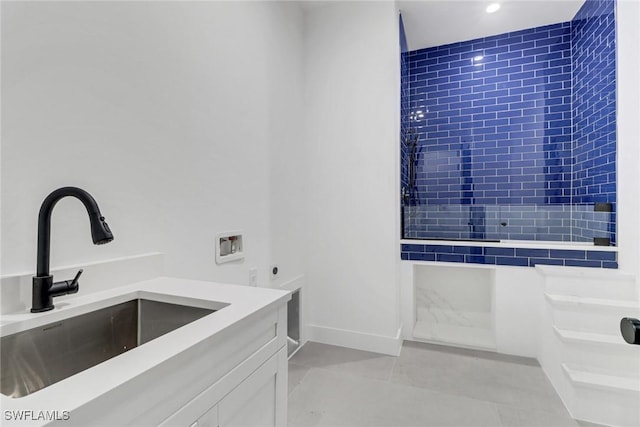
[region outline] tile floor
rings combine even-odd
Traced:
[[[347,427],[366,426],[374,427],[429,426],[563,427],[592,426],[572,419],[539,366],[536,360],[406,341],[400,356],[396,357],[309,342],[293,356],[289,363],[289,427],[343,426]]]

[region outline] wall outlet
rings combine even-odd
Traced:
[[[271,280],[275,280],[280,277],[279,276],[280,271],[279,270],[279,266],[274,264],[270,268],[270,276]]]
[[[249,271],[249,285],[254,287],[257,286],[257,268],[250,268]]]

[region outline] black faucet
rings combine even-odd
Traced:
[[[45,198],[39,211],[38,226],[37,259],[37,274],[33,277],[32,288],[33,289],[31,313],[45,312],[54,308],[53,297],[74,293],[78,293],[78,280],[83,270],[78,272],[74,279],[54,283],[49,271],[50,265],[50,239],[51,217],[52,211],[57,202],[64,197],[69,196],[75,197],[83,203],[89,216],[93,243],[97,245],[107,243],[113,240],[113,236],[93,197],[87,192],[79,188],[73,187],[63,187],[54,191]]]

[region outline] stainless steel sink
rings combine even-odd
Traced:
[[[0,388],[3,395],[16,398],[28,395],[143,344],[216,311],[212,309],[189,306],[143,299],[136,299],[129,301],[0,338]]]

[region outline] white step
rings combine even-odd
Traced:
[[[617,377],[589,372],[579,367],[562,364],[562,371],[573,387],[571,403],[569,410],[574,418],[598,424],[629,427],[638,427],[640,423],[640,412],[637,407],[640,400],[640,381],[621,377]]]
[[[623,310],[636,313],[640,310],[640,306],[637,301],[632,300],[610,299],[577,296],[545,293],[545,296],[551,304],[558,307],[577,308],[581,308],[587,310],[612,311],[618,312]]]
[[[632,346],[625,342],[621,335],[611,335],[561,329],[554,326],[554,331],[564,342],[580,344],[589,344],[607,346],[605,347],[613,346],[617,349],[624,349],[635,350]],[[638,346],[638,350],[640,353],[640,346]]]
[[[592,269],[545,266],[536,266],[537,271],[544,276],[546,292],[551,294],[568,295],[597,298],[626,300],[631,301],[638,300],[638,292],[634,275],[610,269]]]
[[[619,328],[620,320],[624,317],[640,317],[640,308],[636,302],[618,300],[571,296],[544,293],[545,297],[551,308],[552,323],[560,329],[599,334],[614,335],[620,335]]]
[[[640,400],[640,378],[630,378],[626,377],[609,375],[600,373],[591,372],[582,367],[570,365],[562,363],[562,368],[566,375],[570,378],[571,382],[578,386],[608,390],[619,392],[637,393]]]
[[[545,266],[539,269],[545,280],[545,301],[543,318],[540,363],[573,417],[597,424],[640,427],[640,412],[637,407],[640,400],[640,347],[626,344],[620,334],[619,325],[622,317],[640,317],[640,301],[635,279],[628,275],[619,272],[599,271],[592,272],[587,269],[549,268]]]
[[[591,371],[614,375],[640,379],[640,346],[628,345],[620,335],[610,335],[560,329],[554,326],[553,330],[562,342],[561,361],[569,365],[587,366]]]

